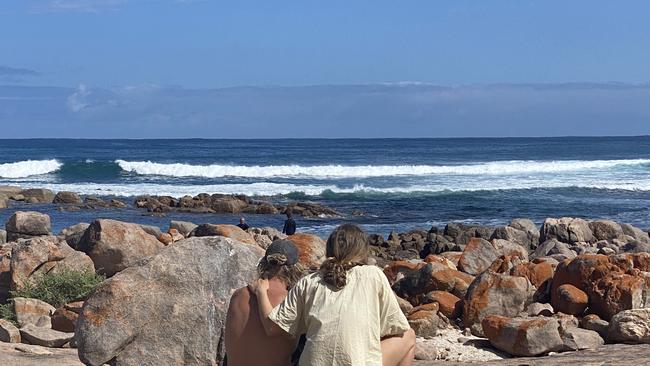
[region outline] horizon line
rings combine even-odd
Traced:
[[[455,139],[549,139],[556,139],[579,138],[583,139],[590,138],[645,138],[650,137],[650,133],[639,135],[575,135],[553,136],[505,136],[501,137],[489,136],[448,137],[287,137],[265,138],[229,138],[225,137],[217,138],[193,137],[173,138],[152,138],[138,137],[118,138],[66,137],[32,137],[0,138],[0,141],[21,140],[132,140],[136,141],[141,140],[158,140],[162,141],[183,140],[203,140],[207,141],[214,140],[231,140],[235,141],[272,140],[441,140],[446,139],[450,140]]]

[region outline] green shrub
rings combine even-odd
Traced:
[[[0,304],[0,319],[4,319],[10,321],[15,325],[17,325],[16,317],[12,302],[9,302],[4,304]]]
[[[24,288],[18,291],[11,291],[12,297],[22,297],[38,299],[48,303],[57,308],[72,301],[85,299],[93,289],[103,281],[105,277],[89,270],[85,271],[78,271],[70,269],[64,269],[54,273],[50,273],[33,278],[26,282]]]

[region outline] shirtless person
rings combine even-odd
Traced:
[[[254,294],[247,286],[235,291],[231,299],[226,320],[225,341],[227,360],[227,366],[252,366],[256,365],[281,366],[287,366],[291,364],[291,357],[298,340],[287,336],[273,337],[267,336],[259,318],[258,304]],[[298,262],[298,250],[291,241],[283,240],[276,240],[268,247],[264,256],[257,267],[260,279],[269,279],[268,295],[273,307],[282,302],[287,295],[288,291],[305,273],[304,269]]]

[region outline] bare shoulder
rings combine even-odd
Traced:
[[[231,297],[230,301],[230,305],[235,306],[244,304],[248,304],[249,301],[251,297],[251,295],[250,291],[247,286],[246,286],[236,290]]]

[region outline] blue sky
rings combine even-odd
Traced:
[[[243,110],[231,109],[228,116],[208,107],[224,102],[209,91],[236,86],[270,87],[282,98],[287,98],[282,86],[335,85],[330,94],[313,99],[302,88],[293,89],[285,103],[300,99],[308,111],[334,100],[333,110],[346,110],[322,122],[359,124],[355,135],[363,135],[376,117],[370,110],[385,99],[366,99],[366,115],[360,109],[349,115],[349,101],[340,96],[355,90],[351,85],[381,84],[392,86],[393,118],[384,123],[399,123],[399,115],[414,114],[409,103],[398,103],[406,81],[453,88],[469,103],[454,101],[455,115],[470,107],[472,85],[492,85],[492,92],[482,87],[481,98],[492,98],[503,105],[490,105],[500,120],[524,121],[534,113],[563,116],[561,120],[581,126],[593,118],[592,102],[610,106],[609,113],[637,122],[611,121],[597,115],[602,124],[589,130],[589,134],[608,134],[607,121],[623,126],[622,134],[650,133],[647,109],[631,95],[621,98],[620,87],[610,87],[612,82],[623,83],[635,94],[639,85],[650,81],[650,1],[461,1],[309,1],[113,0],[3,0],[0,4],[0,85],[8,85],[0,95],[0,124],[20,122],[24,125],[57,124],[73,119],[65,113],[86,113],[99,105],[103,109],[83,118],[110,137],[117,133],[101,125],[116,120],[138,125],[143,120],[182,118],[181,110],[194,108],[202,120],[193,123],[219,131],[230,121],[245,122],[246,109],[261,104],[262,111],[272,103],[253,92],[239,101]],[[558,104],[562,96],[532,93],[494,94],[494,84],[552,85],[556,91],[578,82],[602,84],[600,94],[577,87],[583,109]],[[441,100],[418,95],[419,101],[430,104],[419,112],[418,133],[434,136],[464,134],[452,128],[455,122],[448,109],[438,110]],[[41,108],[40,103],[29,104],[25,98],[43,97],[42,86],[63,88],[52,94],[68,108],[41,114],[30,109]],[[179,108],[163,116],[153,107],[162,103],[162,89],[173,90]],[[524,97],[529,98],[521,105],[536,105],[515,118],[505,114],[509,104]],[[309,113],[289,110],[279,112],[278,122],[291,126],[294,118],[310,119]],[[512,135],[539,135],[539,131],[511,127]],[[133,106],[141,103],[139,114],[127,115],[120,102]],[[300,137],[322,135],[323,130],[301,130]],[[371,134],[390,135],[396,132],[381,127]],[[474,123],[498,125],[497,121],[478,120]],[[137,90],[148,95],[124,94],[126,90]],[[585,130],[577,128],[561,133],[580,134]]]

